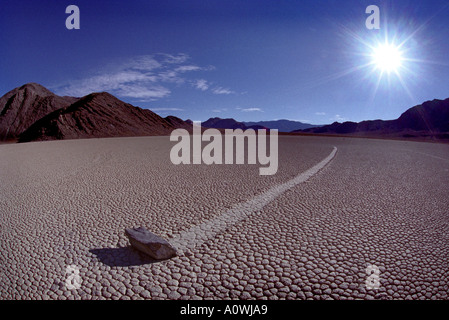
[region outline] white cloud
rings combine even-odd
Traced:
[[[225,112],[229,110],[226,108],[221,108],[219,109],[213,109],[212,112],[217,113]]]
[[[181,66],[176,68],[175,70],[176,72],[180,72],[195,71],[202,70],[202,68],[194,65],[184,65],[186,66]]]
[[[161,62],[157,61],[155,57],[152,55],[142,55],[144,56],[139,56],[131,58],[126,61],[120,65],[119,64],[119,69],[130,69],[148,71],[159,68],[162,66]]]
[[[153,108],[150,110],[155,111],[182,111],[185,109],[177,108]]]
[[[177,83],[179,84],[184,82],[185,80],[181,77],[180,77],[176,71],[172,70],[166,70],[168,71],[163,71],[157,74],[158,79],[163,82],[172,83]]]
[[[168,54],[159,54],[159,55],[164,57],[165,59],[162,61],[166,63],[180,64],[186,62],[190,57],[186,54],[181,53],[176,55]]]
[[[243,112],[263,112],[263,110],[259,108],[245,108],[240,110]]]
[[[171,54],[158,53],[157,54],[132,57],[124,61],[112,63],[99,68],[96,73],[84,78],[75,80],[70,80],[65,84],[51,88],[56,94],[81,97],[94,92],[101,92],[105,91],[117,96],[135,99],[140,102],[151,101],[167,97],[180,85],[187,84],[199,90],[204,91],[211,90],[212,93],[224,95],[235,94],[235,92],[228,88],[217,86],[211,89],[212,83],[205,79],[199,79],[193,80],[191,74],[200,71],[206,71],[215,70],[215,67],[210,65],[205,67],[199,66],[189,62],[190,58],[187,54],[180,53],[175,55]]]
[[[200,90],[205,91],[209,88],[209,86],[207,82],[207,80],[201,79],[200,79],[193,82],[194,87]]]
[[[320,116],[324,116],[327,114],[324,112],[315,112],[315,115]]]
[[[113,74],[105,74],[70,82],[70,83],[59,90],[63,95],[82,96],[95,92],[100,92],[105,91],[122,96],[138,98],[160,98],[169,94],[170,90],[154,83],[157,79],[153,76],[133,71],[124,71]]]
[[[133,85],[122,85],[116,92],[117,95],[126,97],[142,99],[143,101],[148,100],[153,100],[162,98],[169,95],[171,92],[170,90],[162,86],[153,86],[149,87],[132,84]]]
[[[348,119],[338,114],[336,114],[336,115],[328,120],[332,121],[343,122],[348,121]]]
[[[226,94],[226,95],[234,93],[234,92],[227,88],[219,87],[217,87],[212,90],[212,92],[215,94]]]
[[[63,85],[52,89],[57,93],[61,95],[82,96],[95,92],[99,92],[106,91],[114,95],[138,99],[141,101],[149,101],[167,97],[172,93],[168,86],[170,84],[182,84],[187,81],[185,75],[190,72],[195,72],[201,70],[209,70],[210,66],[204,68],[191,64],[185,64],[191,58],[183,53],[175,55],[165,54],[148,55],[133,57],[120,63],[116,63],[105,67],[98,73],[86,78],[70,81]],[[202,80],[194,85],[199,89],[204,91],[209,87],[206,80]]]

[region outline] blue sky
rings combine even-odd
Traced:
[[[98,1],[44,1],[2,0],[0,4],[0,96],[23,83],[34,82],[42,84],[57,94],[79,96],[98,91],[108,91],[124,101],[154,111],[163,116],[171,114],[184,119],[205,120],[211,117],[233,117],[239,121],[289,119],[321,124],[347,120],[358,121],[369,119],[394,119],[410,107],[432,99],[449,98],[449,9],[447,0],[343,1],[312,0],[300,1],[226,0],[188,1]],[[397,71],[383,74],[371,64],[373,48],[387,39],[402,50],[402,65]],[[80,8],[80,30],[67,30],[65,8],[73,3]],[[367,5],[377,5],[380,10],[380,30],[370,30],[365,27]]]

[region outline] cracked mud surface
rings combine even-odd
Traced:
[[[311,137],[280,137],[279,141],[279,170],[275,176],[259,176],[259,165],[172,165],[169,158],[170,146],[169,137],[120,138],[43,142],[0,146],[0,299],[414,299],[449,299],[449,146],[440,144],[362,139]],[[231,208],[291,179],[312,167],[329,155],[335,145],[338,149],[336,156],[324,168],[304,182],[296,185],[278,196],[261,209],[251,213],[176,257],[166,261],[153,261],[132,249],[124,233],[125,228],[142,226],[170,241],[179,234],[228,212]],[[379,289],[367,289],[365,283],[368,276],[365,269],[371,264],[379,267]],[[80,289],[68,289],[66,268],[72,265],[79,268]]]

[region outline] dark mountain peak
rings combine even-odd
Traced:
[[[36,83],[27,83],[8,92],[2,97],[0,99],[0,108],[4,107],[4,103],[5,104],[7,100],[11,99],[11,97],[15,97],[17,96],[22,98],[26,97],[30,97],[37,96],[41,97],[56,96],[56,95],[41,85]]]
[[[368,120],[356,123],[348,121],[343,123],[335,122],[329,125],[303,130],[298,130],[295,132],[327,133],[332,134],[350,134],[380,136],[391,136],[435,138],[444,137],[449,133],[449,98],[444,100],[434,99],[413,107],[402,113],[398,119],[392,120]]]
[[[190,124],[188,121],[184,121],[181,119],[177,117],[173,116],[168,116],[163,119],[173,126],[177,128],[183,128],[188,130],[192,129],[192,121]]]
[[[13,89],[19,91],[21,90],[26,91],[37,94],[42,96],[55,95],[55,94],[40,84],[31,82],[23,85],[22,86],[15,89]]]
[[[108,100],[118,101],[123,102],[111,94],[107,92],[94,92],[83,97],[82,99],[89,100],[103,100],[101,101]]]
[[[76,105],[80,106],[81,105],[91,104],[104,105],[104,106],[122,104],[120,105],[127,104],[111,94],[106,92],[95,92],[82,97],[78,99]]]
[[[225,129],[245,129],[248,127],[243,123],[239,122],[236,120],[232,118],[227,118],[223,119],[218,117],[213,117],[215,118],[211,118],[204,122],[202,122],[202,127],[210,128]]]
[[[433,132],[449,132],[449,98],[444,100],[435,99],[430,101],[427,101],[421,104],[411,108],[406,111],[397,119],[398,125],[407,128],[417,131],[421,131],[423,130]]]
[[[68,97],[61,97],[53,93],[44,87],[36,83],[28,83],[10,91],[0,98],[0,140],[15,139],[33,123],[48,114],[60,108],[66,107],[76,101],[78,98]]]

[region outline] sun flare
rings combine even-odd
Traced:
[[[402,64],[403,59],[402,54],[398,47],[391,44],[382,44],[373,49],[372,56],[372,61],[376,68],[384,72],[395,72],[397,73]]]

